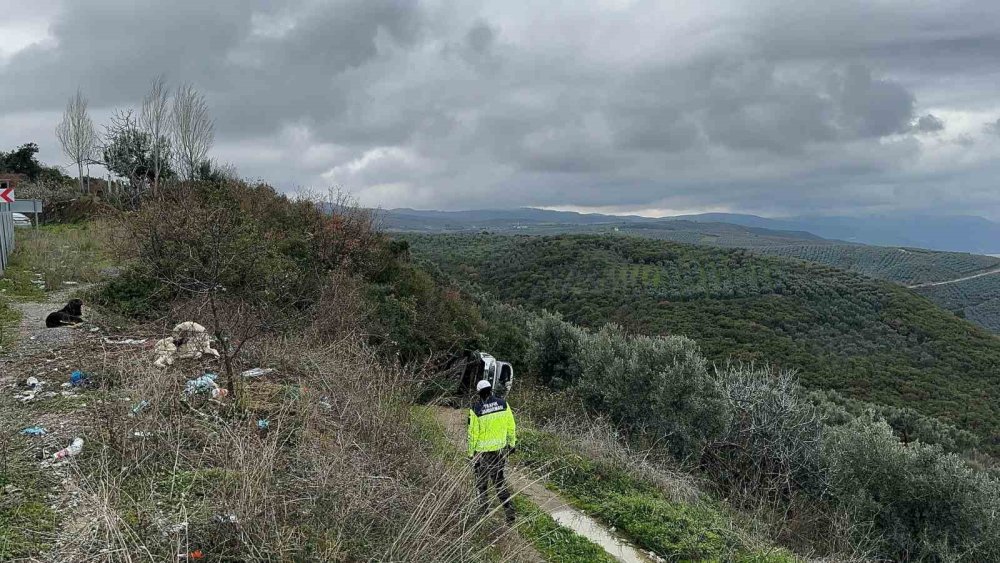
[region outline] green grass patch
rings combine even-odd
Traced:
[[[17,339],[18,333],[18,327],[21,317],[20,312],[9,304],[8,300],[0,295],[0,355],[5,354],[11,350]]]
[[[21,229],[17,231],[16,245],[4,278],[0,280],[0,294],[23,300],[44,300],[46,292],[73,287],[64,282],[90,283],[100,281],[102,277],[101,271],[113,265],[104,248],[105,228],[99,221],[69,225],[53,225],[40,227],[37,231],[33,229]]]
[[[179,470],[175,472],[164,474],[162,478],[156,482],[156,489],[158,493],[169,498],[170,494],[175,498],[179,497],[192,498],[205,498],[213,492],[221,489],[238,481],[238,476],[232,471],[219,468],[206,468],[190,470]]]
[[[106,311],[130,319],[152,319],[157,317],[167,309],[170,301],[175,295],[170,289],[155,279],[148,278],[132,271],[125,271],[123,274],[90,291],[86,298],[88,302],[101,307]]]
[[[577,506],[616,528],[640,546],[670,560],[711,560],[775,562],[795,561],[794,556],[783,550],[761,552],[750,546],[745,545],[734,529],[731,520],[722,509],[709,503],[683,504],[670,501],[653,485],[635,477],[622,468],[583,457],[554,435],[530,430],[523,430],[519,433],[518,462],[549,472],[549,485]]]
[[[36,556],[47,548],[54,535],[58,522],[58,514],[49,507],[46,497],[56,486],[56,482],[39,467],[32,454],[33,449],[24,437],[12,436],[0,444],[0,527],[0,562]]]
[[[575,563],[604,562],[611,563],[615,561],[604,549],[569,529],[560,525],[546,513],[523,496],[517,496],[514,500],[519,522],[517,530],[524,537],[545,557],[546,561],[558,563]]]

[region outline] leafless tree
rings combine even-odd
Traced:
[[[190,84],[185,84],[178,88],[174,96],[171,117],[173,139],[179,172],[188,179],[194,179],[199,165],[205,160],[214,140],[214,124],[209,115],[205,97]]]
[[[151,162],[153,175],[152,184],[154,194],[158,191],[161,174],[164,170],[170,157],[170,145],[167,137],[169,133],[170,123],[169,93],[164,77],[161,75],[154,80],[148,94],[144,97],[139,118],[139,122],[142,129],[152,139],[151,152]]]
[[[83,180],[83,167],[92,157],[97,138],[93,123],[87,111],[88,102],[79,89],[75,95],[69,100],[62,120],[56,128],[56,134],[64,152],[78,168],[79,187],[81,192],[86,192]]]

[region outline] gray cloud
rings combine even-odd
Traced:
[[[163,72],[173,82],[192,81],[207,95],[218,126],[217,158],[234,162],[243,173],[288,189],[340,184],[369,204],[451,208],[527,205],[676,210],[727,209],[776,213],[919,209],[983,213],[1000,218],[1000,196],[994,188],[1000,121],[981,128],[986,116],[999,114],[997,89],[1000,6],[985,0],[964,0],[958,5],[876,3],[848,0],[816,4],[786,0],[658,3],[550,2],[540,5],[432,0],[291,0],[139,2],[96,0],[52,3],[42,16],[29,3],[0,1],[7,20],[0,29],[22,29],[19,51],[0,51],[0,81],[17,86],[0,89],[0,147],[36,139],[46,160],[61,161],[51,131],[67,97],[80,85],[98,115],[139,100],[152,77]],[[42,17],[49,32],[30,45]]]
[[[927,114],[918,118],[913,127],[915,131],[922,133],[936,133],[944,130],[945,126],[944,121],[932,114]]]
[[[994,121],[985,124],[984,129],[987,133],[994,135],[1000,135],[1000,118],[998,118]]]

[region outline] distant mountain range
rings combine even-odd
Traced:
[[[1000,253],[1000,224],[978,216],[938,215],[904,215],[900,214],[857,217],[838,217],[806,216],[781,219],[771,219],[752,215],[717,213],[708,213],[674,218],[710,222],[723,222],[747,226],[780,230],[806,231],[822,237],[872,245],[913,247],[926,249],[984,254]]]
[[[653,223],[665,226],[672,221],[688,221],[700,223],[721,223],[771,231],[768,235],[800,240],[821,238],[861,244],[910,247],[981,254],[1000,254],[1000,223],[974,216],[930,215],[907,215],[899,214],[859,217],[838,217],[806,216],[775,219],[743,214],[714,213],[658,218],[588,214],[527,208],[502,210],[426,211],[407,209],[382,211],[384,227],[392,231],[431,232],[457,232],[483,230],[517,230],[559,225],[591,226],[617,224],[634,226]]]

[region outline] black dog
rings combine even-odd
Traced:
[[[72,299],[64,308],[48,315],[45,322],[47,328],[53,328],[78,324],[83,322],[82,315],[82,310],[83,302],[79,299]]]

